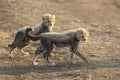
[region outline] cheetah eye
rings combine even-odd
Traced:
[[[80,36],[83,38],[84,38],[84,36]]]

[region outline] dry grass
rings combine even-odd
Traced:
[[[1,0],[0,3],[0,80],[7,80],[5,79],[14,80],[66,80],[119,80],[120,78],[120,24],[120,0],[67,0],[15,0]],[[54,29],[54,31],[60,32],[71,29],[82,27],[84,27],[88,29],[90,33],[90,37],[87,43],[83,44],[80,45],[80,51],[94,63],[95,64],[87,64],[87,65],[80,59],[76,56],[74,56],[73,65],[71,65],[67,62],[68,60],[68,52],[66,48],[58,50],[52,52],[56,55],[49,57],[52,61],[57,63],[57,65],[53,67],[48,67],[45,62],[42,56],[40,56],[40,62],[38,66],[34,66],[30,65],[31,57],[24,57],[19,53],[21,52],[14,51],[15,56],[16,56],[13,60],[15,64],[12,63],[10,59],[5,57],[6,56],[4,55],[8,53],[7,46],[9,42],[10,44],[13,40],[16,32],[19,28],[24,27],[30,25],[31,27],[35,27],[41,23],[41,17],[44,13],[48,13],[55,14],[56,16],[56,23]],[[36,47],[32,46],[32,43],[24,49],[32,54],[36,49]]]

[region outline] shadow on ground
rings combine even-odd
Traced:
[[[6,67],[2,66],[4,67],[0,67],[0,75],[20,75],[32,72],[39,73],[47,73],[56,72],[60,72],[74,70],[90,70],[94,69],[92,70],[99,68],[120,68],[120,59],[115,59],[117,60],[102,61],[97,61],[92,63],[86,64],[83,62],[71,65],[67,63],[57,63],[57,65],[55,66],[50,67],[50,66],[45,65],[41,66],[41,65],[36,66],[30,65],[15,65]]]

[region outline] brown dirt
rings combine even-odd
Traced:
[[[120,80],[120,0],[0,0],[0,80]],[[66,48],[58,50],[53,51],[54,55],[50,57],[51,61],[55,62],[56,66],[52,67],[48,67],[45,62],[42,56],[40,56],[40,60],[39,65],[35,66],[30,65],[31,57],[31,56],[27,57],[21,56],[20,52],[14,51],[15,58],[11,59],[13,60],[12,62],[10,58],[6,58],[5,56],[8,52],[7,47],[7,45],[13,41],[15,34],[18,29],[22,27],[29,26],[35,27],[41,23],[41,16],[46,13],[56,14],[56,23],[54,29],[54,31],[60,32],[71,29],[82,27],[84,27],[88,29],[90,33],[90,37],[87,43],[83,44],[80,45],[80,49],[82,53],[92,61],[92,63],[90,64],[86,64],[80,59],[76,56],[75,55],[73,60],[74,64],[70,65],[68,62],[68,51]],[[36,49],[36,47],[32,46],[32,43],[24,49],[32,54]]]

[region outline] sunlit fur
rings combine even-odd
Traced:
[[[78,50],[78,46],[80,41],[85,42],[86,42],[89,35],[88,31],[85,29],[83,28],[79,28],[81,29],[70,30],[65,32],[59,33],[55,32],[51,32],[43,33],[37,36],[33,35],[28,32],[26,35],[28,35],[28,36],[30,39],[35,41],[36,40],[40,39],[41,41],[40,45],[33,56],[33,64],[36,65],[37,63],[36,64],[35,60],[38,54],[40,54],[40,53],[45,51],[44,57],[47,62],[51,65],[52,65],[48,58],[50,54],[54,47],[54,46],[59,47],[68,47],[70,51],[70,62],[72,59],[73,53],[74,53],[81,58],[86,62],[88,62],[88,61]]]
[[[10,44],[8,46],[9,51],[11,55],[9,56],[13,56],[12,53],[12,51],[16,48],[17,48],[22,52],[20,53],[27,54],[29,55],[29,53],[24,51],[23,48],[29,44],[30,42],[30,40],[25,33],[26,33],[26,26],[25,28],[21,28],[17,31],[13,42]],[[38,35],[42,33],[49,32],[53,31],[53,26],[55,22],[55,15],[48,14],[44,14],[42,17],[42,23],[38,26],[34,28],[34,31],[31,31],[31,34]]]

